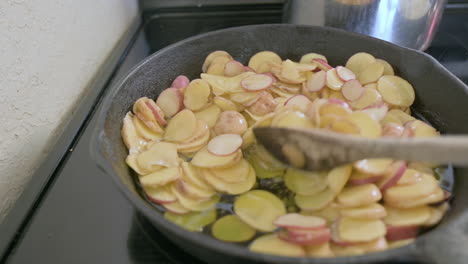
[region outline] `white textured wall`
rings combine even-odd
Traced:
[[[50,142],[54,142],[54,137],[63,130],[61,124],[69,118],[67,114],[73,109],[80,98],[85,92],[86,85],[119,39],[136,17],[137,13],[137,0],[0,0],[0,222],[2,221],[27,182],[50,149]]]

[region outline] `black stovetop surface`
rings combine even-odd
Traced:
[[[55,170],[49,183],[45,187],[39,200],[29,213],[28,217],[19,230],[15,239],[9,243],[2,260],[11,263],[197,263],[202,263],[175,246],[165,238],[134,210],[130,204],[116,188],[110,177],[100,171],[90,157],[90,142],[96,118],[96,107],[93,107],[80,131],[75,137],[73,147]],[[206,10],[200,9],[155,10],[143,14],[146,22],[135,34],[135,41],[131,42],[129,53],[120,64],[120,69],[114,81],[124,75],[130,68],[152,52],[164,46],[192,35],[211,30],[233,26],[261,23],[275,23],[281,21],[281,8],[278,4],[267,6],[250,6],[236,8],[229,11],[212,8]],[[452,9],[446,13],[433,45],[427,51],[467,84],[468,82],[468,10]]]

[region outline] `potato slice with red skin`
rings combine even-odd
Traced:
[[[248,127],[247,122],[243,115],[236,111],[225,111],[220,114],[218,119],[214,128],[215,133],[219,135],[224,134],[236,134],[240,135],[244,133]]]
[[[314,64],[313,61],[313,59],[320,59],[326,62],[327,62],[327,58],[324,56],[320,54],[316,53],[309,53],[304,55],[303,55],[300,60],[300,63],[303,64]]]
[[[356,76],[354,72],[353,72],[349,69],[345,67],[341,66],[337,66],[336,68],[337,74],[340,79],[345,82],[351,80],[356,79]]]
[[[375,57],[368,53],[362,52],[355,54],[348,59],[345,66],[353,72],[358,75],[369,65],[375,62]]]
[[[200,110],[204,108],[208,105],[210,99],[211,93],[211,89],[209,83],[201,79],[196,79],[191,81],[185,90],[183,102],[186,108],[195,111]]]
[[[139,167],[143,170],[150,172],[154,171],[161,168],[161,166],[168,167],[177,167],[179,164],[179,159],[177,153],[177,147],[174,143],[160,142],[154,142],[147,151],[141,153],[136,157],[136,161]]]
[[[210,171],[213,175],[222,180],[228,183],[240,183],[246,181],[250,172],[251,166],[245,159],[241,159],[239,162],[228,168],[220,169],[210,169]]]
[[[361,160],[354,163],[354,168],[364,173],[374,175],[382,175],[393,162],[393,160],[391,159],[363,159],[365,160]]]
[[[403,127],[395,123],[387,123],[382,126],[382,136],[385,137],[402,137],[402,136],[404,129]]]
[[[365,113],[367,114],[377,121],[381,121],[384,118],[388,111],[388,106],[386,103],[382,102],[372,106],[368,107],[361,110],[360,111]]]
[[[332,202],[323,209],[316,211],[301,211],[301,214],[305,215],[309,215],[323,218],[323,219],[327,220],[328,223],[331,223],[335,221],[340,217],[339,210],[339,206],[336,204]]]
[[[387,225],[396,226],[418,226],[422,225],[429,220],[431,216],[431,212],[430,207],[426,206],[422,206],[411,208],[401,209],[403,208],[396,208],[388,206],[385,206],[387,215],[383,220]]]
[[[177,114],[170,120],[168,124],[164,135],[164,139],[168,141],[177,142],[181,142],[188,139],[195,133],[197,126],[197,120],[193,112],[187,109],[184,109]]]
[[[304,84],[305,89],[309,92],[316,92],[320,91],[324,88],[326,87],[326,83],[327,73],[324,71],[319,71],[319,72],[309,75],[308,76],[307,80]]]
[[[257,53],[250,58],[248,65],[248,67],[252,69],[256,72],[258,73],[262,73],[269,72],[271,68],[270,64],[273,63],[280,64],[282,63],[282,59],[276,53],[269,51],[263,51]]]
[[[219,51],[215,51],[209,54],[206,58],[203,64],[202,69],[203,72],[206,72],[208,68],[216,57],[225,57],[231,60],[232,60],[232,56],[228,53],[225,51],[221,51],[221,50]]]
[[[335,68],[333,68],[326,71],[326,86],[333,90],[339,91],[342,87],[344,83],[338,76]]]
[[[309,196],[301,195],[296,195],[295,198],[296,205],[302,209],[303,210],[308,211],[312,211],[319,210],[323,209],[332,202],[335,197],[335,195],[331,190],[327,188],[327,189],[313,195],[307,195]]]
[[[396,241],[410,239],[415,238],[419,232],[420,228],[419,226],[396,226],[388,225],[386,226],[387,230],[386,239],[389,241]]]
[[[198,111],[194,113],[195,117],[199,120],[203,120],[208,126],[210,128],[214,127],[221,113],[221,109],[215,104],[213,104],[202,110]]]
[[[313,230],[326,228],[326,222],[323,218],[312,216],[305,216],[300,214],[294,213],[289,213],[279,217],[273,222],[276,226],[286,228],[291,228],[295,230]]]
[[[334,114],[343,117],[347,116],[352,113],[351,109],[347,103],[338,99],[328,99],[327,102],[320,107],[319,110],[320,115],[324,116],[330,114]]]
[[[251,92],[240,92],[242,93],[238,93],[230,94],[229,96],[230,100],[234,103],[237,103],[242,105],[246,107],[250,107],[251,106],[258,100],[259,100],[260,96],[265,95],[263,94],[267,92],[259,92],[255,93]]]
[[[341,238],[346,241],[351,242],[368,242],[379,238],[385,236],[386,232],[386,228],[384,223],[380,220],[372,219],[361,219],[346,217],[342,217],[338,223],[338,231]]]
[[[236,76],[246,71],[243,64],[235,60],[231,60],[225,64],[224,71],[224,75],[228,77]]]
[[[362,112],[354,112],[346,116],[346,120],[350,121],[358,127],[360,131],[360,135],[364,137],[371,138],[376,138],[381,136],[382,132],[381,127],[378,121],[372,118],[369,114]]]
[[[273,97],[269,92],[263,91],[258,95],[258,99],[252,104],[248,106],[248,110],[255,115],[262,116],[269,113],[274,111],[277,105],[277,104]]]
[[[183,161],[185,162],[182,162],[181,167],[183,171],[182,178],[193,185],[197,186],[198,188],[203,189],[209,191],[214,191],[214,189],[205,181],[200,173],[197,168],[192,165],[191,163],[187,162]]]
[[[327,177],[327,182],[328,186],[335,194],[339,194],[342,190],[350,177],[352,170],[352,166],[350,165],[344,165],[342,166],[336,167],[329,171]]]
[[[148,128],[157,133],[162,133],[163,131],[160,126],[165,126],[167,123],[164,118],[164,113],[156,104],[153,100],[146,97],[142,97],[136,101],[133,107],[133,112]]]
[[[242,144],[242,138],[240,135],[236,134],[222,134],[211,139],[208,143],[207,148],[210,153],[219,156],[228,156],[238,151]]]
[[[228,58],[224,58],[223,56],[223,59],[219,59],[220,62],[216,63],[212,63],[208,68],[206,73],[209,74],[221,76],[225,75],[224,74],[224,70],[225,66],[228,61]],[[219,58],[221,58],[220,56]]]
[[[161,169],[146,175],[139,178],[140,183],[144,186],[152,187],[156,187],[163,186],[180,178],[182,172],[180,168],[176,167],[172,167],[168,168],[163,168]]]
[[[138,164],[137,159],[138,155],[134,154],[131,154],[127,156],[126,160],[126,164],[132,169],[139,175],[145,175],[151,172],[151,171],[140,167]],[[162,166],[154,165],[150,168],[154,171],[159,169],[163,167]]]
[[[237,150],[237,151],[229,155],[225,156],[220,156],[212,154],[208,151],[207,147],[204,147],[195,154],[191,161],[192,165],[202,168],[226,168],[231,166],[238,162],[242,158],[242,154],[241,150]]]
[[[184,96],[181,91],[181,89],[175,88],[167,88],[159,95],[156,101],[156,103],[161,109],[164,113],[165,117],[170,118],[180,111],[184,108]]]
[[[339,209],[340,215],[347,217],[363,219],[379,219],[386,216],[386,211],[384,207],[378,203],[372,203],[370,204],[358,207],[349,208],[345,208]]]
[[[342,192],[338,194],[337,199],[338,203],[344,206],[349,207],[355,207],[364,206],[378,201],[382,198],[382,194],[376,185],[372,184],[366,184],[362,185],[349,187],[345,187]]]
[[[410,208],[425,205],[437,203],[441,202],[447,199],[446,194],[439,186],[434,192],[426,196],[420,197],[409,201],[399,200],[393,200],[389,202],[385,202],[388,204],[394,207],[399,208]]]
[[[173,184],[177,190],[185,195],[187,195],[187,197],[192,198],[196,200],[205,200],[210,198],[216,194],[217,193],[213,190],[209,190],[200,188],[195,185],[190,183],[187,181],[185,181],[183,177],[181,177],[173,183]]]
[[[414,89],[411,84],[407,81],[397,76],[387,75],[381,77],[378,82],[377,85],[378,90],[386,102],[392,105],[404,107],[408,107],[412,105],[415,99],[415,94]]]
[[[270,232],[278,228],[273,223],[274,220],[287,212],[283,203],[278,197],[271,193],[263,190],[252,190],[237,197],[234,203],[234,212],[246,223],[258,230],[265,232]]]
[[[361,97],[360,96],[357,100],[351,101],[349,102],[350,106],[355,109],[363,109],[379,103],[382,102],[382,97],[378,91],[374,89],[368,87],[364,87],[364,91]]]
[[[333,67],[328,64],[327,61],[320,58],[314,58],[312,61],[315,63],[320,70],[327,71],[333,68]]]
[[[375,63],[370,64],[361,71],[358,75],[358,79],[361,84],[365,85],[371,83],[377,82],[382,75],[383,75],[384,69],[384,65],[376,61]]]
[[[249,171],[245,180],[241,182],[233,183],[225,181],[223,178],[217,176],[210,170],[205,169],[201,170],[201,172],[205,180],[215,189],[219,192],[225,193],[233,195],[237,195],[248,191],[253,188],[256,181],[256,176],[255,172],[253,168],[249,168]]]
[[[348,100],[353,101],[358,100],[364,93],[364,86],[363,88],[359,81],[353,79],[345,82],[342,87],[341,92],[344,98]]]
[[[420,120],[411,120],[413,121],[409,121],[404,124],[404,128],[405,130],[409,130],[409,134],[413,137],[418,137],[416,138],[423,137],[436,137],[440,136],[439,132],[436,129]]]
[[[173,81],[170,87],[173,88],[181,89],[181,90],[188,86],[188,85],[190,82],[190,80],[184,75],[178,75]]]
[[[249,245],[249,249],[254,252],[272,255],[286,256],[291,257],[302,257],[306,254],[304,250],[301,246],[279,239],[277,234],[269,234],[260,237],[256,239]]]
[[[376,182],[382,178],[382,175],[374,175],[361,172],[362,171],[355,170],[351,175],[349,182],[352,185],[362,185]]]
[[[395,161],[388,167],[383,175],[383,176],[377,183],[377,184],[382,192],[395,185],[396,185],[405,172],[407,167],[405,161]]]
[[[327,228],[319,228],[321,229],[303,231],[299,232],[291,232],[283,230],[279,232],[278,236],[279,238],[288,242],[303,246],[310,245],[317,245],[321,244],[326,243],[330,240],[330,230]]]
[[[151,201],[156,203],[161,204],[169,203],[177,201],[177,197],[173,194],[169,186],[161,186],[159,187],[143,187],[144,191],[146,195]]]
[[[232,101],[221,96],[215,96],[213,99],[214,106],[215,105],[223,111],[238,111],[238,108],[236,104]]]

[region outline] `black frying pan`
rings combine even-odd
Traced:
[[[420,236],[416,242],[404,247],[377,253],[353,257],[324,259],[279,257],[254,253],[239,245],[221,242],[204,234],[189,232],[169,222],[148,202],[139,193],[133,181],[131,171],[124,162],[128,152],[122,141],[120,133],[123,118],[136,99],[145,96],[156,98],[162,90],[169,86],[172,80],[179,74],[187,75],[191,79],[199,77],[204,59],[210,52],[217,50],[226,50],[236,59],[244,63],[256,52],[270,50],[279,54],[283,59],[288,58],[298,60],[304,53],[315,52],[326,55],[332,65],[344,65],[346,59],[355,53],[364,51],[386,60],[396,68],[399,75],[411,82],[415,88],[417,96],[414,110],[422,114],[438,129],[444,133],[461,133],[468,134],[468,88],[434,59],[426,54],[394,45],[390,43],[369,37],[330,28],[278,24],[276,25],[258,25],[234,28],[217,31],[193,37],[170,46],[157,52],[142,62],[114,87],[103,103],[91,149],[92,154],[99,165],[116,183],[118,187],[136,208],[153,223],[155,227],[183,249],[208,263],[382,263],[391,261],[433,263],[468,263],[468,169],[455,169],[456,184],[454,191],[455,197],[448,215],[434,230]]]

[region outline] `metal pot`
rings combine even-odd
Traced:
[[[290,0],[285,4],[284,22],[295,24],[325,26],[334,27],[371,36],[413,49],[424,50],[428,47],[434,36],[445,7],[447,0]]]
[[[343,65],[352,54],[363,51],[370,53],[389,62],[401,76],[414,85],[417,99],[412,110],[421,114],[439,130],[445,133],[468,133],[467,115],[468,87],[449,72],[429,55],[366,36],[330,28],[281,24],[271,24],[240,27],[221,30],[199,35],[177,43],[163,49],[150,56],[130,71],[124,79],[120,80],[106,97],[102,105],[91,146],[91,154],[101,169],[113,179],[119,189],[129,200],[134,207],[165,235],[183,249],[208,263],[236,264],[241,263],[315,264],[320,263],[337,264],[388,263],[392,262],[405,263],[447,263],[460,264],[465,263],[468,258],[466,247],[468,243],[468,169],[456,169],[454,195],[452,208],[442,223],[433,230],[422,235],[413,243],[404,247],[366,255],[341,258],[295,258],[261,254],[249,251],[245,246],[219,241],[207,234],[187,231],[165,219],[162,212],[157,209],[141,195],[135,181],[136,177],[125,163],[128,152],[123,143],[120,132],[124,116],[131,109],[135,100],[143,96],[155,98],[166,88],[170,86],[172,80],[179,74],[185,74],[191,79],[198,78],[201,72],[201,65],[208,54],[216,50],[226,50],[237,60],[245,64],[251,56],[260,51],[269,50],[276,52],[284,59],[289,58],[296,61],[305,53],[314,52],[326,55],[331,65]]]

